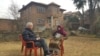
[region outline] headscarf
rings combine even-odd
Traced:
[[[54,36],[56,33],[59,33],[65,37],[67,34],[67,33],[62,26],[58,25],[57,28],[58,29],[54,32]]]

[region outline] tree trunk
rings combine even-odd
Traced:
[[[82,26],[84,26],[84,5],[82,8]]]
[[[94,21],[95,17],[95,8],[93,8],[93,0],[89,0],[89,12],[90,24],[90,30],[92,34],[95,33]]]

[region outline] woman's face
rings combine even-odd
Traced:
[[[59,30],[60,30],[59,26],[58,29]]]

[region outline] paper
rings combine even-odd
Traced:
[[[62,37],[61,36],[61,34],[60,33],[56,33],[55,37],[58,38]]]

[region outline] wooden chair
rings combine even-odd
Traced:
[[[30,51],[30,56],[31,56],[32,53],[32,50],[34,50],[34,56],[39,56],[37,55],[37,50],[39,49],[39,47],[37,47],[35,46],[33,41],[29,41],[29,42],[27,42],[23,40],[23,36],[20,33],[19,38],[21,40],[22,43],[21,52],[23,52],[24,51],[24,56],[27,56],[27,52]],[[32,47],[30,48],[25,47],[27,46],[27,43],[32,43]],[[40,56],[42,56],[42,48],[40,48]],[[25,50],[25,51],[24,50]]]
[[[63,46],[64,39],[61,39],[60,42],[61,43],[60,46],[60,53],[61,55],[59,56],[63,56],[64,52],[64,44]],[[52,40],[53,39],[50,39],[50,44]]]

